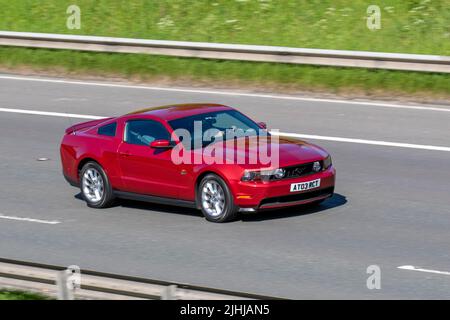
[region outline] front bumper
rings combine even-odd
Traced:
[[[240,182],[235,185],[234,196],[235,205],[239,206],[241,212],[253,212],[261,210],[281,208],[300,205],[322,200],[331,197],[334,192],[336,172],[333,166],[327,169],[327,170],[314,174],[292,179],[284,179],[276,181],[264,182]],[[291,184],[311,181],[317,179],[321,179],[321,183],[319,188],[300,192],[290,192],[290,188]]]

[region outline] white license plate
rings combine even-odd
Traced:
[[[291,184],[290,191],[293,192],[299,192],[317,188],[320,187],[321,179],[317,179],[317,180],[310,181],[299,183],[295,183]]]

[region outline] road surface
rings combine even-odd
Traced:
[[[302,299],[450,299],[450,293],[450,110],[449,106],[398,105],[389,103],[325,100],[263,94],[194,89],[173,89],[93,82],[0,75],[0,257],[61,265],[78,265],[82,268],[282,297]],[[65,128],[81,120],[76,115],[103,116],[118,115],[143,107],[188,102],[212,102],[230,105],[282,132],[317,136],[311,141],[325,147],[332,155],[338,173],[336,195],[317,209],[297,208],[243,216],[239,221],[225,224],[210,224],[195,210],[128,201],[107,210],[90,209],[80,200],[79,191],[66,183],[61,174],[58,147]],[[366,283],[369,275],[366,268],[375,264],[381,268],[381,289],[369,290]],[[397,268],[405,265],[414,266],[417,270]],[[71,117],[61,117],[61,113],[76,114]]]

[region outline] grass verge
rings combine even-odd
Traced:
[[[50,300],[50,298],[46,296],[34,293],[19,291],[0,290],[0,300]]]
[[[368,8],[371,3],[366,0],[233,0],[129,0],[55,0],[49,1],[11,0],[0,0],[0,30],[78,34],[119,37],[271,45],[298,47],[450,55],[450,13],[447,0],[380,0],[376,2],[381,14],[380,29],[370,31],[367,26]],[[294,93],[315,93],[336,95],[391,98],[406,97],[414,100],[433,99],[448,101],[450,96],[450,74],[445,74],[325,67],[180,58],[131,54],[110,54],[34,49],[0,47],[0,69],[15,71],[22,69],[60,75],[88,75],[110,77],[148,82],[194,86],[241,88]],[[81,11],[81,30],[69,30],[66,25],[69,15],[66,11],[70,5],[77,5]]]
[[[17,31],[84,34],[91,35],[156,39],[274,45],[301,47],[415,53],[450,55],[450,13],[448,0],[379,0],[375,1],[359,0],[162,0],[50,0],[35,1],[25,0],[0,0],[0,29]],[[70,30],[65,26],[69,15],[65,12],[70,5],[77,5],[81,11],[81,30]],[[377,5],[380,11],[381,21],[380,29],[372,31],[367,27],[368,9],[370,5]]]
[[[450,74],[410,72],[348,68],[323,67],[253,62],[226,61],[131,54],[115,54],[54,50],[1,47],[0,52],[0,68],[11,70],[29,69],[46,73],[68,75],[92,75],[110,78],[115,77],[129,80],[147,82],[161,82],[180,85],[200,85],[209,87],[254,88],[261,90],[296,93],[301,92],[312,92],[371,97],[381,96],[392,97],[401,96],[417,98],[425,98],[446,99],[450,97]]]

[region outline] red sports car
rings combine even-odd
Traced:
[[[184,104],[145,109],[122,116],[91,121],[75,125],[67,129],[61,144],[60,150],[64,177],[69,183],[80,188],[82,196],[90,207],[101,208],[111,206],[116,198],[122,198],[182,206],[200,209],[208,221],[223,222],[234,219],[239,212],[253,212],[311,203],[318,204],[333,195],[335,183],[335,171],[329,154],[320,147],[299,140],[283,137],[268,131],[264,123],[257,123],[233,108],[215,104]]]

